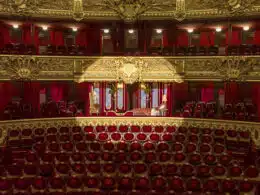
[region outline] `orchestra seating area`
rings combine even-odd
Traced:
[[[256,190],[259,183],[259,161],[250,137],[250,132],[246,131],[211,129],[195,127],[155,126],[133,126],[80,126],[40,129],[17,129],[9,130],[5,146],[1,148],[0,183],[0,194],[4,195],[11,194],[28,195],[32,194],[36,195],[45,194],[58,195],[62,194],[73,195],[138,195],[143,194],[147,195],[200,194],[224,194],[228,193],[233,195],[248,194],[257,194]]]

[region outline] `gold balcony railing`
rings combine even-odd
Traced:
[[[196,56],[174,57],[138,57],[128,56],[102,57],[56,56],[0,55],[0,80],[9,80],[13,79],[22,80],[69,80],[78,82],[91,81],[122,81],[126,83],[141,82],[182,82],[186,80],[191,81],[204,81],[208,80],[213,81],[260,81],[260,56]]]
[[[170,117],[81,117],[79,118],[60,118],[32,119],[20,120],[0,121],[0,144],[5,144],[5,141],[8,135],[8,132],[12,130],[33,129],[41,128],[45,129],[53,127],[57,128],[64,127],[73,127],[77,126],[81,127],[90,126],[129,126],[161,126],[166,127],[171,126],[180,127],[194,127],[198,128],[221,129],[228,131],[228,130],[245,131],[250,132],[251,139],[259,149],[260,147],[260,127],[259,123],[252,122],[223,120],[207,119],[184,118]]]

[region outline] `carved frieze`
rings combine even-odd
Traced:
[[[120,56],[116,57],[90,57],[56,56],[30,56],[8,55],[0,55],[0,80],[14,79],[31,80],[74,80],[78,82],[91,81],[116,81],[128,83],[139,82],[183,82],[183,80],[201,80],[242,81],[260,81],[260,56],[237,57],[228,56],[182,57],[137,57],[131,56],[126,57]]]

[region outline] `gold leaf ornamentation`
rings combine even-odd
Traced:
[[[221,58],[215,61],[212,66],[213,70],[217,71],[223,78],[223,80],[227,80],[229,81],[236,80],[240,81],[244,80],[246,75],[251,71],[253,71],[254,67],[259,64],[255,59],[250,59],[243,57],[224,57],[226,58]]]
[[[201,0],[201,3],[208,6],[213,7],[219,10],[219,12],[227,12],[231,15],[234,15],[243,14],[250,11],[253,7],[253,5],[258,1],[256,0],[216,0]]]
[[[130,22],[131,23],[135,21],[140,18],[141,15],[149,11],[154,10],[162,10],[162,6],[169,6],[173,4],[170,2],[165,2],[163,3],[156,0],[105,0],[101,3],[95,5],[101,7],[102,7],[113,11],[118,14],[119,17],[126,22]]]
[[[45,68],[47,64],[45,60],[34,57],[26,56],[4,56],[0,58],[4,68],[6,72],[10,75],[11,79],[18,80],[34,80],[38,78],[41,70]]]

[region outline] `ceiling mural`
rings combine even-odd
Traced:
[[[181,21],[185,19],[199,18],[226,17],[232,17],[240,15],[257,16],[260,12],[260,0],[164,0],[94,0],[45,0],[0,0],[0,15],[28,15],[34,17],[57,18],[61,18],[74,19],[78,21],[85,20],[98,19],[96,20],[111,19],[123,20],[126,22],[133,22],[137,20],[158,19],[168,19]]]

